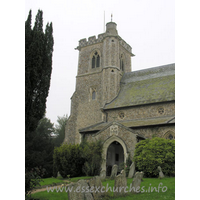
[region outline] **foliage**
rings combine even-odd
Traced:
[[[25,139],[26,147],[25,145],[26,163],[26,168],[30,169],[33,167],[32,162],[33,161],[35,156],[31,155],[33,151],[32,146],[34,146],[33,141],[35,135],[35,131],[37,127],[39,122],[43,117],[45,113],[46,105],[46,98],[47,98],[50,85],[50,81],[52,68],[52,64],[53,40],[52,31],[53,33],[52,24],[47,23],[45,33],[43,31],[43,12],[39,9],[36,16],[34,28],[32,30],[31,26],[31,22],[32,16],[30,11],[26,22],[25,23]],[[30,158],[34,158],[31,162]]]
[[[30,199],[31,197],[31,192],[35,187],[40,186],[41,178],[41,176],[43,176],[45,170],[40,167],[41,168],[36,167],[34,168],[29,171],[26,170],[25,175],[25,195],[26,199]]]
[[[62,177],[65,178],[69,175],[71,176],[69,177],[76,177],[84,174],[88,176],[99,175],[100,171],[102,158],[101,159],[102,149],[102,145],[100,141],[96,142],[93,142],[89,143],[84,141],[82,144],[73,145],[71,144],[65,144],[61,146],[54,149],[54,153],[53,157],[54,161],[54,170],[53,174],[55,178],[57,176],[57,172],[59,171]]]
[[[101,141],[92,142],[88,142],[84,140],[81,145],[81,148],[82,156],[84,159],[85,160],[84,165],[82,169],[85,174],[85,175],[89,176],[93,176],[98,175],[100,174],[102,159],[102,150],[103,146]]]
[[[126,163],[122,163],[120,164],[120,168],[125,170],[126,176],[127,178],[130,168],[130,167],[132,163],[132,161],[130,157],[130,155],[129,153],[127,160],[126,158]]]
[[[54,163],[53,162],[54,168],[54,177],[58,176],[57,175],[58,170],[59,171],[62,177],[65,178],[69,175],[71,176],[69,177],[74,177],[82,175],[82,169],[81,171],[82,166],[84,163],[84,161],[81,155],[81,152],[80,145],[65,144],[63,145],[55,148],[54,151],[53,159]]]
[[[57,123],[59,123],[55,125],[55,132],[54,132],[56,135],[56,139],[55,137],[54,142],[55,146],[57,146],[57,147],[61,145],[63,143],[65,136],[65,129],[66,123],[68,119],[68,117],[69,116],[65,115],[62,117],[58,116]]]
[[[38,136],[35,131],[37,127],[39,122],[43,117],[45,113],[46,105],[46,100],[48,95],[50,84],[51,75],[52,69],[52,57],[54,41],[53,38],[53,32],[52,23],[46,25],[45,33],[43,30],[43,12],[39,9],[36,16],[35,23],[33,29],[31,24],[32,22],[32,14],[30,9],[27,20],[25,22],[25,151],[26,183],[26,189],[29,189],[36,184],[38,180],[38,176],[34,173],[29,173],[32,167],[40,166],[39,160],[44,163],[46,161],[42,160],[45,156],[50,158],[48,146],[46,150],[39,153],[34,150],[38,148],[38,140],[34,140]],[[39,143],[39,145],[45,145],[40,143]],[[40,157],[42,153],[42,158]]]
[[[171,140],[162,138],[154,137],[152,140],[148,139],[140,141],[136,146],[134,158],[134,161],[136,165],[136,170],[143,171],[145,176],[148,177],[158,177],[158,171],[157,167],[159,166],[161,167],[164,174],[166,176],[174,175],[175,171],[175,140]]]
[[[26,120],[25,126],[25,130],[26,134],[33,132],[36,128],[40,119],[43,118],[45,112],[46,106],[46,98],[47,98],[50,85],[50,81],[52,68],[52,60],[53,46],[54,42],[52,33],[53,33],[52,23],[46,25],[45,34],[43,31],[43,12],[39,9],[36,16],[34,28],[32,30],[31,26],[31,22],[32,16],[30,11],[26,22],[25,23],[25,122]]]
[[[34,132],[32,140],[32,142],[28,144],[29,150],[29,154],[26,154],[26,162],[28,166],[34,167],[41,166],[46,169],[46,174],[45,172],[44,177],[51,177],[53,174],[53,155],[54,147],[53,140],[51,136],[54,131],[53,123],[48,119],[46,118],[44,118],[40,120],[38,126]]]

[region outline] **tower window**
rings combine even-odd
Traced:
[[[101,56],[97,55],[96,62],[96,67],[99,67],[100,65],[100,57]]]
[[[100,67],[100,57],[98,53],[97,52],[96,50],[92,57],[92,68],[95,68]]]
[[[95,56],[93,56],[92,61],[92,68],[95,68]]]
[[[92,94],[92,100],[96,99],[96,91],[93,91]]]
[[[125,56],[121,55],[120,60],[120,68],[123,72],[124,70],[124,57]]]

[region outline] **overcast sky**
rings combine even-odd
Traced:
[[[70,99],[75,89],[75,85],[78,62],[78,55],[79,51],[74,49],[78,46],[79,39],[87,38],[104,32],[104,10],[106,23],[111,21],[111,13],[113,13],[113,20],[117,25],[118,34],[132,47],[132,53],[136,55],[132,60],[132,71],[173,63],[175,62],[175,0],[169,0],[103,0],[99,1],[85,0],[32,0],[25,0],[25,21],[31,8],[32,12],[32,25],[34,25],[34,20],[39,8],[43,11],[44,29],[48,21],[53,23],[54,46],[53,59],[53,68],[51,78],[51,84],[49,94],[47,101],[47,111],[46,116],[55,124],[57,120],[57,116],[70,115],[70,109],[71,103]]]

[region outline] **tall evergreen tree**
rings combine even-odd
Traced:
[[[52,68],[52,58],[53,46],[54,42],[52,32],[53,34],[52,24],[47,23],[46,29],[44,34],[43,29],[43,12],[39,9],[35,20],[35,24],[32,31],[31,26],[31,10],[25,23],[25,43],[26,47],[25,52],[25,60],[26,58],[25,67],[25,79],[26,83],[25,87],[26,91],[25,97],[26,107],[25,113],[26,117],[26,133],[34,131],[36,129],[38,122],[44,115],[46,107],[46,99],[48,95],[49,88]]]
[[[52,23],[46,25],[45,34],[43,31],[43,12],[39,9],[35,19],[35,23],[33,29],[31,27],[31,22],[32,16],[30,11],[26,22],[25,23],[25,84],[25,126],[26,158],[31,157],[29,149],[31,149],[32,143],[34,136],[34,131],[36,130],[39,120],[43,118],[45,113],[46,107],[46,100],[48,95],[50,84],[51,75],[52,69],[52,57],[54,41],[53,38],[53,32]],[[31,167],[31,163],[26,163],[26,167]],[[30,160],[29,158],[25,161]]]

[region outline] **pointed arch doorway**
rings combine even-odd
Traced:
[[[122,139],[116,136],[112,136],[105,141],[103,145],[103,151],[102,155],[103,161],[101,169],[106,170],[107,177],[108,176],[110,176],[111,170],[113,165],[116,164],[118,165],[118,171],[120,171],[120,167],[119,169],[121,163],[125,163],[127,158],[127,149],[126,145]]]
[[[110,176],[111,174],[112,167],[114,164],[118,165],[118,171],[120,171],[120,167],[121,169],[123,162],[124,164],[124,153],[123,148],[119,142],[115,141],[113,142],[109,145],[109,146],[107,150],[107,154],[106,159],[107,176]]]

